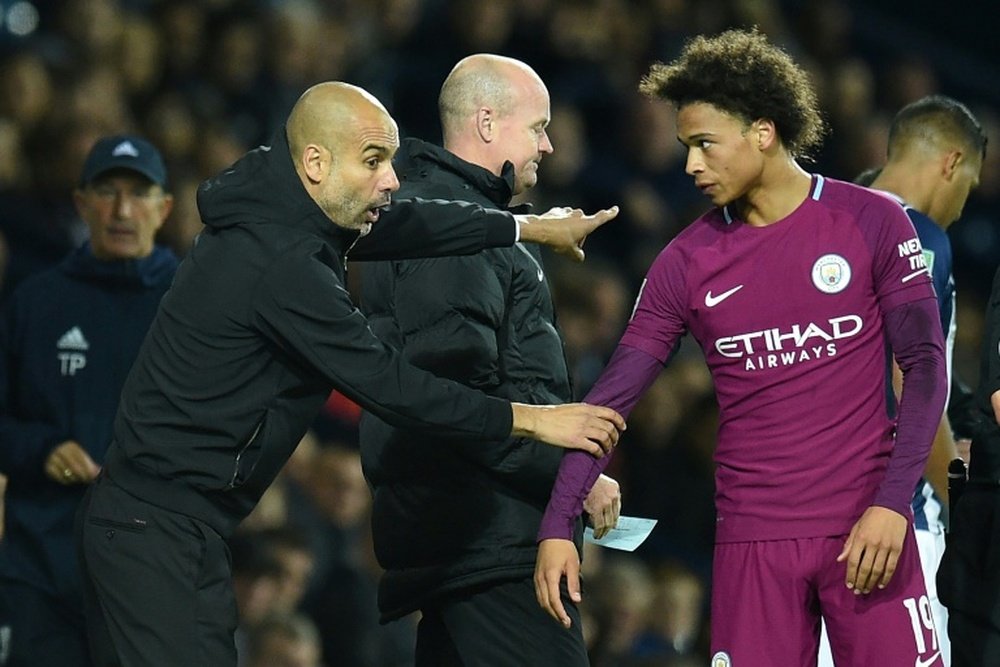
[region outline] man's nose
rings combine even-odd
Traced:
[[[119,192],[115,196],[115,200],[114,211],[116,216],[120,218],[127,218],[131,213],[133,205],[133,198],[129,193]]]
[[[393,167],[390,164],[388,171],[381,184],[380,191],[389,192],[394,192],[398,190],[400,186],[400,183]]]
[[[696,151],[690,149],[687,156],[685,171],[688,175],[694,175],[703,171],[704,171],[704,165],[703,161]]]
[[[539,146],[539,150],[541,153],[550,154],[554,152],[554,147],[547,132],[543,131],[540,145]]]

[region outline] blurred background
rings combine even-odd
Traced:
[[[616,343],[645,270],[658,251],[708,206],[683,172],[684,154],[675,138],[673,110],[639,96],[636,85],[652,61],[672,59],[691,35],[757,25],[810,71],[832,132],[808,169],[846,180],[884,161],[888,122],[899,107],[932,92],[950,95],[967,103],[984,123],[991,139],[979,189],[973,192],[962,219],[951,228],[959,306],[958,375],[974,387],[984,305],[1000,255],[1000,55],[995,2],[897,2],[890,0],[416,0],[0,0],[0,300],[25,277],[58,261],[86,235],[70,200],[85,154],[98,136],[126,131],[143,133],[167,158],[176,205],[160,239],[182,256],[201,227],[193,196],[199,183],[273,135],[304,88],[322,80],[343,80],[362,86],[380,98],[399,123],[403,135],[438,141],[436,92],[457,59],[474,52],[493,52],[520,58],[535,68],[551,89],[553,154],[545,160],[529,200],[537,206],[622,207],[621,215],[587,241],[588,262],[581,266],[550,257],[549,269],[578,396],[587,391]],[[239,638],[243,665],[402,667],[411,663],[414,619],[379,627],[374,593],[379,573],[368,538],[368,493],[356,451],[357,407],[335,394],[283,474],[232,543],[235,584],[243,622]],[[686,344],[634,413],[611,473],[622,482],[626,513],[660,519],[650,540],[632,555],[588,552],[585,615],[594,667],[706,664],[707,597],[714,523],[712,454],[717,415],[710,380],[696,347]]]

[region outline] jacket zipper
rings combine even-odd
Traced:
[[[258,422],[253,432],[242,448],[238,451],[235,459],[233,473],[229,483],[227,489],[231,490],[235,487],[240,468],[240,464],[242,456],[254,442],[262,427],[264,422],[263,415]]]
[[[360,239],[367,235],[371,230],[371,226],[369,223],[365,223],[365,227],[363,227],[359,234],[344,253],[342,262],[345,276],[347,272],[348,258],[349,254],[353,249]]]

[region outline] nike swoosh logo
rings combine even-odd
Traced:
[[[929,273],[927,268],[923,268],[908,275],[902,278],[901,282],[905,283],[909,281],[918,276]]]
[[[934,663],[940,655],[940,651],[936,651],[931,657],[926,660],[922,660],[919,656],[915,659],[915,667],[928,667]]]
[[[713,295],[710,289],[706,294],[705,299],[705,305],[710,308],[717,305],[741,289],[745,285],[741,284],[713,297]]]

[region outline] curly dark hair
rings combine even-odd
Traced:
[[[755,27],[751,30],[730,30],[713,37],[697,36],[687,42],[680,56],[669,64],[654,63],[638,88],[646,96],[671,100],[678,109],[692,102],[704,102],[744,120],[748,124],[760,118],[772,119],[786,149],[795,157],[808,157],[809,151],[819,146],[825,132],[825,125],[818,110],[817,97],[805,71],[794,62],[788,54],[768,41]]]

